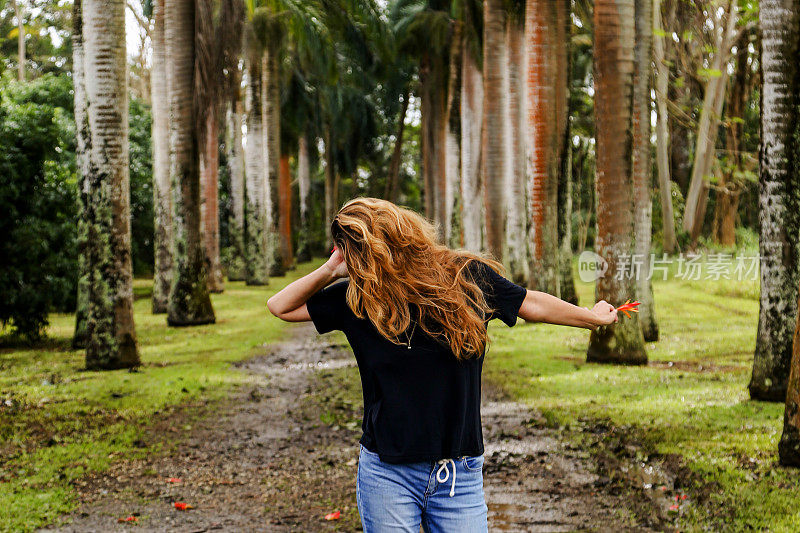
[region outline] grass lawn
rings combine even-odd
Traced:
[[[279,338],[283,324],[269,316],[265,306],[267,298],[286,283],[287,279],[278,279],[268,287],[247,287],[241,282],[227,283],[224,294],[211,295],[218,322],[214,325],[189,328],[167,328],[165,315],[151,315],[148,280],[136,280],[135,322],[143,365],[136,374],[127,371],[91,372],[83,370],[83,352],[69,349],[74,320],[71,315],[52,315],[47,340],[33,348],[0,348],[0,530],[17,531],[36,528],[73,509],[77,502],[72,482],[87,474],[104,470],[112,462],[155,451],[152,446],[144,450],[141,441],[146,425],[155,418],[168,417],[174,408],[194,402],[213,401],[222,397],[229,388],[247,381],[247,374],[232,369],[228,363],[251,356],[258,347]],[[310,271],[313,265],[305,264],[289,275],[292,279]],[[188,427],[177,428],[178,433],[192,429]]]
[[[492,326],[494,342],[486,358],[486,377],[502,385],[512,396],[541,410],[553,425],[577,426],[603,421],[622,429],[651,452],[681,454],[689,468],[707,482],[716,482],[715,489],[702,505],[693,505],[691,490],[676,524],[683,529],[696,530],[709,525],[714,529],[800,531],[800,473],[777,466],[777,446],[782,428],[783,404],[750,401],[746,387],[749,380],[758,318],[757,282],[668,280],[654,282],[657,319],[661,331],[660,341],[646,345],[650,362],[662,362],[648,367],[619,367],[584,363],[590,332],[548,325],[520,323],[513,328]],[[593,304],[594,285],[577,282],[581,305]]]

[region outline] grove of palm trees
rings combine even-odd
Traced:
[[[582,306],[639,302],[636,312],[618,312],[619,322],[587,331],[522,320],[512,330],[492,322],[481,382],[485,491],[490,531],[798,531],[800,521],[800,0],[12,0],[0,4],[0,531],[119,531],[137,527],[155,531],[362,531],[355,491],[363,382],[344,333],[317,334],[309,324],[287,324],[269,315],[266,299],[325,263],[334,245],[330,222],[348,199],[378,197],[417,211],[434,223],[439,243],[499,260],[512,283]]]

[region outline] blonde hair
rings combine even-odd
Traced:
[[[350,279],[346,297],[348,305],[359,318],[368,318],[383,337],[396,344],[403,344],[399,336],[410,327],[412,306],[417,310],[417,327],[448,346],[459,360],[482,354],[489,342],[484,319],[492,311],[474,277],[477,271],[467,268],[471,262],[483,263],[500,274],[504,268],[498,261],[464,250],[452,250],[437,241],[436,229],[428,220],[411,210],[381,199],[357,198],[346,203],[331,222],[331,233],[335,244],[344,258]]]

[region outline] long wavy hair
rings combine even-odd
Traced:
[[[463,250],[453,250],[437,241],[436,229],[428,220],[413,211],[377,198],[356,198],[346,203],[331,222],[331,235],[346,264],[350,280],[346,297],[348,305],[359,318],[368,318],[383,337],[396,344],[403,344],[400,336],[410,328],[413,310],[417,327],[443,344],[448,345],[458,360],[482,354],[489,341],[484,319],[491,310],[475,277],[480,270],[467,268],[471,262],[481,262],[501,274],[503,266],[493,259]]]

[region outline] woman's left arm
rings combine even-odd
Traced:
[[[518,312],[518,316],[529,322],[539,322],[585,328],[594,330],[599,326],[612,324],[617,321],[617,312],[614,306],[602,300],[596,303],[592,309],[577,306],[546,293],[538,291],[527,290],[527,294]]]

